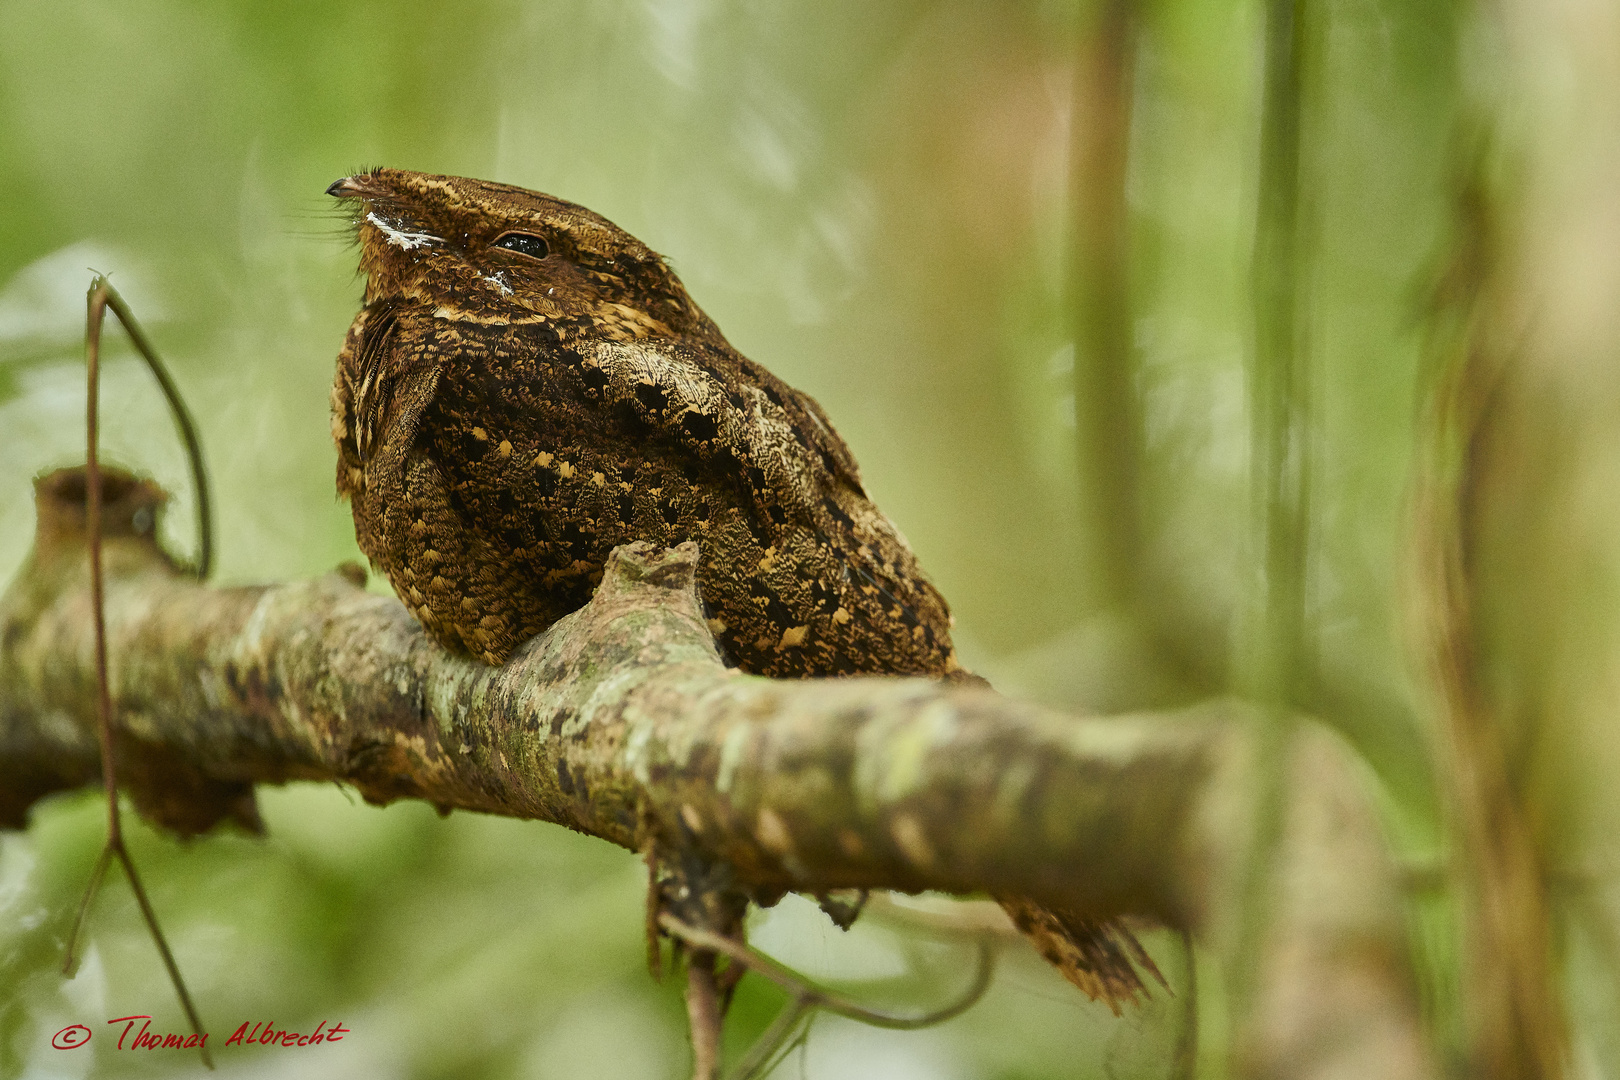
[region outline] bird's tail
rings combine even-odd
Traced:
[[[1168,990],[1168,983],[1133,933],[1117,919],[1101,920],[1083,918],[1062,910],[1041,906],[1025,898],[997,896],[998,901],[1017,927],[1030,939],[1040,953],[1070,981],[1094,999],[1104,1000],[1117,1016],[1125,1003],[1133,1004],[1152,995],[1143,979],[1144,971]]]

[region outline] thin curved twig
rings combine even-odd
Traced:
[[[90,878],[65,949],[63,973],[71,978],[77,967],[77,946],[91,906],[113,855],[118,857],[194,1033],[201,1035],[204,1029],[123,839],[112,739],[112,712],[107,665],[101,515],[101,473],[99,459],[99,351],[105,312],[115,294],[104,277],[97,275],[88,294],[86,339],[87,393],[86,527],[90,568],[98,724],[97,729],[108,815],[108,837]],[[168,391],[172,389],[148,345],[143,350]],[[202,1060],[210,1070],[214,1067],[205,1042],[198,1045]],[[135,337],[132,321],[120,316]]]
[[[814,1006],[802,998],[794,997],[785,1004],[771,1025],[760,1035],[728,1076],[726,1080],[752,1080],[756,1077],[768,1076],[808,1034],[807,1028],[789,1042],[789,1038],[809,1014],[813,1016]]]
[[[195,424],[184,400],[151,342],[123,299],[104,276],[97,276],[91,290],[102,289],[105,306],[114,312],[156,380],[166,400],[186,450],[196,497],[197,557],[191,572],[200,580],[206,580],[211,572],[213,557],[213,529],[211,497],[205,462]]]
[[[77,974],[78,965],[77,944],[84,930],[93,899],[98,892],[103,879],[114,855],[112,844],[105,844],[93,869],[82,898],[77,915],[67,938],[62,971],[64,976],[71,978]]]
[[[892,893],[880,890],[870,894],[863,909],[865,918],[912,932],[920,931],[935,937],[954,940],[979,939],[1007,942],[1023,941],[1023,937],[1001,906],[992,900],[951,898],[948,906],[918,906],[897,901]]]
[[[868,1008],[832,991],[812,986],[800,976],[765,955],[726,937],[692,926],[666,912],[659,915],[659,925],[667,932],[696,948],[722,954],[773,981],[797,998],[817,1007],[872,1026],[901,1030],[913,1030],[935,1025],[960,1015],[977,1002],[990,985],[994,969],[995,949],[989,942],[979,941],[979,962],[973,982],[957,1000],[942,1008],[914,1017],[899,1016]]]

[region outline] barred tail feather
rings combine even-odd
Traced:
[[[1085,919],[1069,912],[1043,907],[1025,898],[997,896],[998,901],[1017,927],[1030,939],[1038,951],[1070,981],[1095,1000],[1103,1000],[1117,1016],[1123,1006],[1152,996],[1141,974],[1145,971],[1168,991],[1168,983],[1133,933],[1118,920]]]

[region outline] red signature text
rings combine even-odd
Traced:
[[[276,1028],[274,1023],[261,1022],[250,1024],[244,1021],[224,1045],[253,1045],[291,1047],[303,1047],[341,1040],[352,1031],[341,1023],[329,1024],[323,1020],[308,1034]],[[183,1034],[151,1031],[150,1015],[142,1014],[116,1018],[106,1023],[125,1025],[118,1035],[117,1050],[206,1048],[209,1033]],[[89,1042],[92,1034],[89,1028],[78,1023],[59,1030],[52,1038],[52,1046],[58,1049],[74,1049]]]
[[[310,1034],[276,1029],[273,1023],[260,1022],[253,1025],[250,1033],[248,1023],[244,1022],[224,1045],[279,1045],[285,1047],[314,1045],[319,1043],[340,1041],[351,1030],[339,1023],[329,1027],[324,1020]]]
[[[119,1036],[118,1049],[126,1049],[125,1042],[137,1021],[145,1021],[127,1049],[190,1048],[206,1046],[207,1034],[183,1034],[165,1033],[157,1034],[150,1032],[150,1015],[136,1015],[106,1021],[110,1024],[124,1023],[125,1027]]]

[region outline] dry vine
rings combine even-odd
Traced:
[[[77,948],[94,899],[113,858],[120,863],[195,1036],[202,1036],[202,1023],[124,841],[113,745],[113,707],[109,693],[103,595],[104,583],[102,556],[102,474],[99,457],[99,377],[101,336],[106,310],[111,307],[160,385],[186,444],[197,496],[199,551],[194,574],[200,581],[206,578],[212,562],[212,532],[207,480],[195,425],[164,365],[125,303],[104,276],[95,277],[87,297],[86,354],[87,381],[86,398],[85,534],[90,578],[97,699],[97,732],[107,809],[107,839],[91,873],[64,950],[63,973],[72,978],[78,966]],[[196,1043],[205,1066],[214,1068],[205,1040]]]

